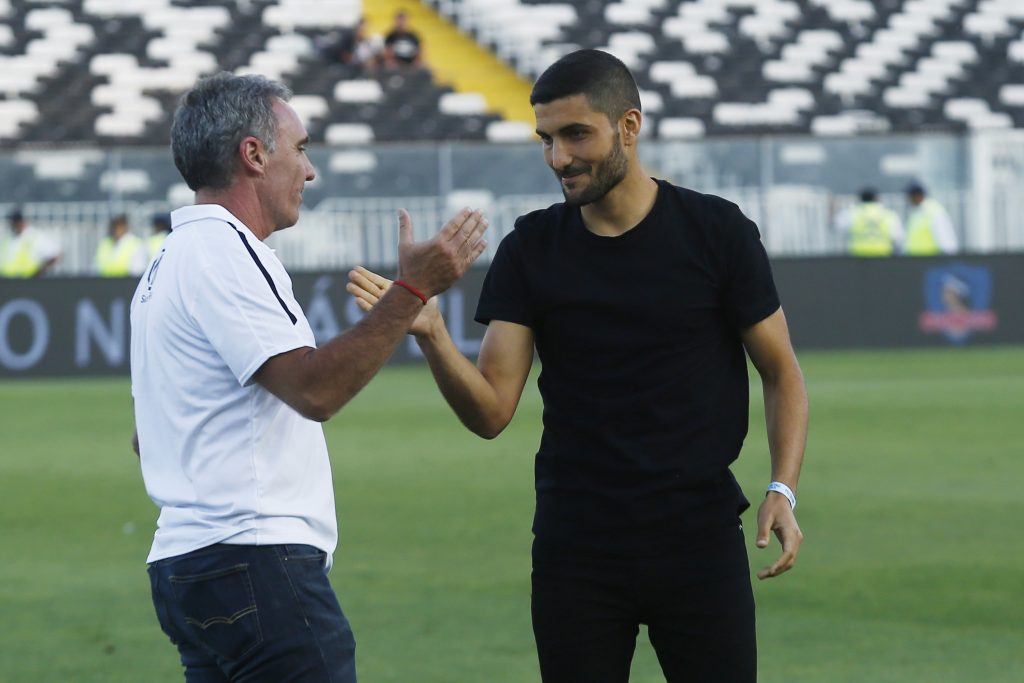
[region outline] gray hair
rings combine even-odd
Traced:
[[[237,76],[227,72],[202,79],[182,97],[175,113],[171,131],[171,146],[174,163],[189,187],[194,191],[204,188],[223,188],[229,186],[235,174],[239,145],[244,138],[252,136],[262,141],[269,152],[273,152],[277,133],[277,117],[273,109],[274,98],[288,101],[293,93],[286,86],[262,76],[255,75]]]

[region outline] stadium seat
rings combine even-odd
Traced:
[[[383,89],[378,81],[370,79],[339,81],[334,88],[334,98],[339,102],[362,103],[376,103],[381,101],[383,97]]]
[[[465,115],[484,114],[487,108],[487,103],[482,95],[475,93],[446,93],[440,97],[438,109],[441,113],[461,116]]]
[[[515,121],[497,121],[488,124],[486,127],[486,140],[499,143],[506,142],[523,142],[535,139],[535,133],[532,127],[527,123]]]
[[[0,139],[16,139],[22,127],[37,120],[39,114],[38,109],[33,101],[21,99],[0,100]]]
[[[312,121],[323,119],[327,116],[329,109],[326,98],[318,95],[294,95],[289,102],[289,103],[295,110],[305,126],[309,127]]]
[[[376,155],[366,150],[348,150],[332,153],[329,159],[328,169],[333,173],[340,174],[356,174],[373,172],[377,167],[378,163]]]
[[[705,134],[705,126],[703,120],[696,118],[688,118],[670,117],[661,119],[658,123],[658,137],[663,139],[672,140],[702,138]]]
[[[358,145],[370,143],[374,140],[374,135],[372,127],[368,124],[364,123],[334,123],[326,127],[325,138],[326,144],[339,146],[350,145]]]

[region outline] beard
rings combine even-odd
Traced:
[[[616,133],[612,143],[612,148],[608,155],[596,165],[596,170],[593,170],[590,184],[577,194],[573,195],[562,185],[563,195],[567,203],[576,206],[582,206],[592,203],[601,199],[624,179],[628,170],[628,159],[619,142],[619,137]],[[555,174],[559,179],[566,174],[594,169],[592,164],[590,167],[571,167]]]

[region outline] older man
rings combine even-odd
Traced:
[[[154,604],[162,628],[179,649],[187,681],[356,681],[353,634],[325,575],[338,539],[329,459],[321,424],[345,405],[381,368],[429,297],[450,287],[483,251],[485,222],[479,213],[463,210],[427,242],[413,242],[410,218],[403,210],[399,220],[399,285],[359,325],[317,349],[310,327],[293,295],[288,274],[264,239],[298,221],[304,185],[316,176],[305,149],[310,138],[288,101],[289,90],[263,77],[220,74],[200,82],[183,97],[170,133],[175,164],[195,195],[195,204],[172,213],[173,230],[138,285],[131,307],[132,336],[131,365],[138,447],[146,489],[161,511],[148,561]]]

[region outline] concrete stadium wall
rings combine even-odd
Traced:
[[[1024,344],[1024,308],[1019,299],[1024,290],[1024,254],[944,258],[855,259],[851,258],[775,259],[772,264],[796,349],[900,348]],[[53,278],[36,281],[0,280],[0,378],[123,375],[129,371],[129,305],[136,283],[134,279]],[[345,290],[346,274],[342,272],[300,273],[293,277],[294,290],[319,340],[324,341],[359,322],[361,313]],[[465,354],[473,356],[478,351],[484,328],[472,320],[485,269],[479,267],[440,299],[454,339]],[[392,362],[412,362],[421,358],[415,343],[407,338],[397,350]]]

